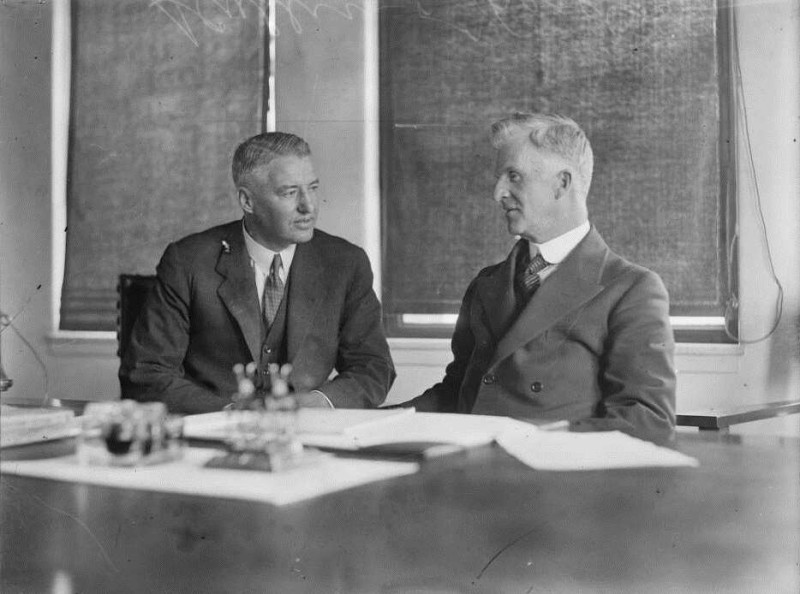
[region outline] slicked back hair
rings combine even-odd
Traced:
[[[593,153],[589,140],[578,124],[571,119],[557,114],[541,113],[515,113],[509,117],[499,120],[493,124],[491,130],[493,147],[498,148],[507,142],[511,135],[520,131],[525,132],[532,145],[539,149],[552,153],[564,159],[575,167],[579,179],[575,180],[579,194],[585,198],[588,193],[593,173]]]
[[[308,157],[311,153],[310,147],[306,141],[294,134],[281,132],[268,132],[251,137],[240,144],[235,151],[232,162],[232,177],[235,185],[239,186],[246,174],[259,167],[266,165],[277,157],[291,155],[299,157]]]

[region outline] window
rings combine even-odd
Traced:
[[[733,229],[732,184],[727,175],[731,161],[727,64],[727,11],[719,10],[714,0],[513,1],[399,0],[381,6],[381,132],[384,308],[391,336],[449,336],[464,290],[480,268],[504,259],[514,241],[506,232],[501,213],[491,198],[493,151],[489,142],[489,124],[515,111],[551,110],[573,117],[586,130],[595,151],[595,174],[589,197],[590,218],[614,251],[659,273],[671,294],[671,314],[692,330],[676,325],[678,340],[722,340],[723,329],[697,331],[704,320],[721,320],[734,289],[728,231]]]
[[[67,198],[67,244],[60,327],[64,330],[115,330],[116,283],[120,273],[151,274],[167,243],[187,234],[240,216],[230,177],[230,161],[237,142],[261,130],[265,108],[265,11],[256,4],[198,4],[129,0],[72,0],[72,71]]]

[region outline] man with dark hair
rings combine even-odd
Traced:
[[[611,251],[588,220],[586,203],[593,171],[593,154],[589,141],[578,125],[567,117],[545,114],[516,114],[492,126],[493,144],[497,151],[494,198],[503,209],[509,233],[521,237],[505,261],[482,270],[467,289],[452,340],[453,359],[440,382],[409,403],[419,410],[488,414],[547,420],[568,420],[572,430],[619,430],[658,440],[670,438],[674,429],[675,375],[673,364],[674,341],[669,319],[668,294],[657,274],[627,261]]]
[[[302,406],[374,407],[382,403],[396,375],[381,324],[380,305],[372,288],[373,276],[364,250],[315,228],[318,211],[318,181],[307,142],[295,135],[276,132],[253,136],[236,148],[231,172],[244,218],[191,235],[168,246],[157,268],[157,282],[136,323],[119,371],[123,397],[165,402],[171,412],[196,413],[220,410],[230,403],[237,386],[233,365],[255,361],[259,384],[269,387],[269,364],[291,363],[290,386],[297,392]]]

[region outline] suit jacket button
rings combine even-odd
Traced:
[[[536,381],[532,383],[530,388],[532,392],[537,393],[541,392],[543,388],[543,384],[538,381]]]
[[[486,374],[483,378],[483,380],[482,380],[484,384],[491,384],[495,383],[497,377],[493,374]]]

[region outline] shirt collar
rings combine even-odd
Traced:
[[[269,273],[273,259],[276,253],[280,253],[283,269],[288,272],[290,268],[296,249],[296,244],[292,244],[280,252],[275,252],[258,243],[249,233],[246,228],[243,220],[242,229],[246,248],[252,262],[265,274]]]
[[[555,238],[540,244],[529,242],[531,257],[535,257],[536,253],[541,253],[543,258],[550,264],[557,264],[564,260],[567,256],[590,231],[590,223],[586,220],[583,224]]]

